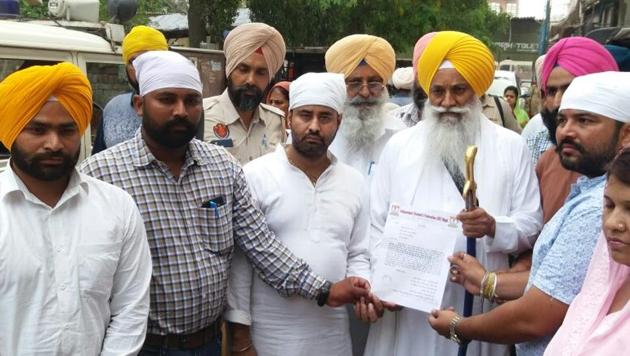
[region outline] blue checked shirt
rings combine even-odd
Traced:
[[[545,226],[534,246],[532,265],[527,289],[534,286],[551,297],[565,304],[570,304],[581,289],[595,246],[601,232],[603,203],[603,196],[606,180],[605,175],[593,178],[582,177],[574,184],[564,205]],[[535,341],[517,344],[517,356],[542,356],[546,347],[553,335],[549,335]]]
[[[80,170],[87,174],[122,188],[133,196],[144,220],[153,260],[153,275],[151,284],[148,334],[189,334],[209,326],[224,312],[229,271],[235,244],[242,249],[261,278],[284,295],[298,294],[311,299],[315,298],[324,283],[323,279],[313,274],[307,264],[296,257],[277,240],[267,226],[263,215],[254,205],[240,165],[224,148],[196,140],[190,142],[180,176],[175,178],[164,163],[157,160],[147,147],[139,129],[134,138],[91,157],[81,164]],[[205,207],[211,199],[218,203],[212,207]]]

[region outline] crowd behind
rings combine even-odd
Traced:
[[[92,116],[92,87],[82,71],[70,63],[22,68],[0,82],[0,142],[11,150],[10,164],[0,176],[0,355],[447,355],[494,356],[617,355],[630,351],[630,150],[630,76],[626,71],[628,53],[579,36],[561,39],[536,61],[537,83],[524,110],[517,86],[506,86],[503,98],[486,94],[496,74],[492,52],[474,36],[452,30],[421,35],[414,47],[412,67],[396,69],[395,51],[384,38],[358,33],[333,42],[325,54],[326,73],[306,73],[291,82],[273,82],[287,52],[281,33],[264,23],[238,25],[224,40],[226,88],[220,96],[203,98],[200,74],[192,61],[170,50],[162,33],[145,26],[133,27],[121,46],[131,91],[113,98],[105,108],[92,156],[78,163],[82,137]],[[382,300],[370,290],[374,268],[389,242],[384,232],[391,206],[452,213],[461,226],[452,256],[444,297],[430,314]],[[474,169],[477,205],[467,206],[463,197],[468,177],[464,154],[471,144],[478,148]],[[396,94],[390,97],[387,84],[393,84]]]

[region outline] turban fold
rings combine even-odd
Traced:
[[[453,31],[443,31],[435,34],[428,44],[418,60],[417,68],[418,74],[418,81],[423,90],[427,93],[435,75],[444,61],[449,61],[456,70],[467,82],[471,87],[477,96],[482,96],[490,86],[494,78],[494,59],[492,54],[488,48],[479,40],[470,35],[464,33]]]
[[[414,79],[415,79],[414,72],[412,67],[402,67],[404,68],[399,68],[395,70],[392,76],[392,82],[394,86],[398,89],[402,89],[411,90],[413,85]]]
[[[197,68],[190,60],[178,53],[170,51],[149,51],[137,57],[133,64],[137,74],[140,97],[159,89],[166,88],[182,88],[191,89],[201,93],[203,88]]]
[[[562,39],[550,48],[545,57],[543,65],[540,89],[546,90],[548,79],[553,69],[558,66],[564,69],[574,76],[577,77],[588,74],[607,71],[618,71],[618,67],[612,55],[599,43],[589,38],[579,37],[571,37]]]
[[[268,69],[270,79],[274,77],[277,72],[283,65],[286,52],[285,44],[282,35],[275,28],[263,23],[246,23],[238,26],[229,32],[224,42],[224,51],[226,59],[226,75],[229,77],[233,70],[242,62],[255,52],[261,52],[265,59]]]
[[[291,83],[289,106],[289,110],[308,105],[319,105],[331,108],[341,115],[345,101],[346,99],[346,87],[343,75],[336,73],[306,73]]]
[[[581,110],[604,116],[614,120],[626,123],[630,123],[630,73],[622,72],[611,71],[607,72],[602,72],[580,76],[573,80],[563,95],[559,110],[570,109]]]
[[[417,67],[418,61],[421,55],[424,51],[429,42],[430,42],[437,32],[431,32],[422,36],[416,43],[414,47],[413,53],[412,64],[414,72],[414,77],[417,73]]]
[[[58,101],[68,112],[77,125],[81,135],[88,126],[92,116],[92,91],[89,81],[79,68],[70,63],[65,62],[50,66],[33,66],[13,73],[0,82],[0,142],[10,150],[13,143],[22,130],[38,113],[51,96],[56,97]]]
[[[334,43],[327,51],[325,55],[325,65],[328,72],[340,73],[347,77],[364,61],[373,69],[374,69],[385,82],[389,80],[395,68],[396,62],[395,53],[392,47],[387,41],[382,38],[370,35],[362,34],[355,34],[343,38]]]
[[[134,27],[125,37],[122,44],[123,60],[125,64],[129,64],[129,57],[138,52],[145,51],[152,51],[159,50],[163,51],[168,50],[167,40],[161,32],[148,26],[139,25]]]

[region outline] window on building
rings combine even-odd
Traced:
[[[498,13],[502,12],[501,11],[501,8],[500,3],[496,2],[490,2],[489,5],[490,9],[495,12]]]
[[[518,5],[515,3],[508,3],[506,6],[506,11],[510,16],[515,17],[517,16],[518,9]]]

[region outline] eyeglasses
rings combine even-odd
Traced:
[[[348,92],[352,97],[357,94],[361,91],[364,86],[367,86],[368,90],[372,95],[376,96],[380,95],[385,87],[383,83],[374,81],[365,83],[360,81],[354,81],[348,82],[346,84]]]

